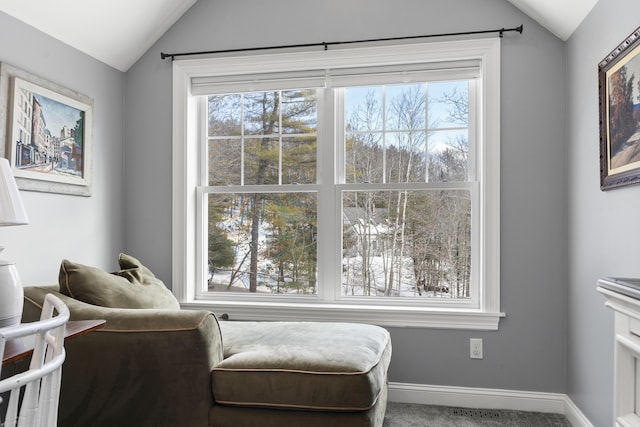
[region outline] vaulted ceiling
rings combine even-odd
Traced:
[[[194,4],[196,0],[40,0],[0,0],[0,10],[81,51],[121,71],[126,71]],[[68,19],[73,15],[73,21]]]
[[[81,51],[121,71],[127,71],[162,35],[198,0],[108,0],[98,1],[76,0],[53,1],[49,0],[0,0],[0,10]],[[507,0],[563,40],[567,40],[594,6],[598,0]],[[74,16],[73,25],[60,25],[61,22],[68,22],[68,16]]]

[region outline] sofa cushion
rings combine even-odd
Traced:
[[[387,401],[387,387],[384,385],[382,393],[373,407],[365,411],[344,411],[282,410],[275,408],[237,406],[214,404],[209,411],[209,427],[215,427],[263,427],[288,427],[293,426],[316,427],[383,427]]]
[[[220,322],[224,349],[224,360],[212,370],[212,383],[214,399],[221,404],[262,407],[340,411],[362,411],[373,407],[383,390],[391,355],[391,343],[389,334],[385,329],[370,325],[343,323],[288,322],[231,322]]]
[[[60,292],[75,299],[91,304],[104,307],[121,308],[180,309],[179,304],[171,292],[150,270],[133,257],[120,253],[119,260],[121,270],[111,273],[105,272],[98,268],[72,262],[66,259],[62,261],[59,276]]]

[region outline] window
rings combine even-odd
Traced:
[[[342,50],[179,61],[174,62],[174,218],[173,289],[184,306],[229,311],[235,318],[276,319],[342,319],[401,325],[498,329],[499,304],[499,40],[487,39],[460,42],[430,43]]]

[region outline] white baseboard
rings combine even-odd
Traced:
[[[593,427],[592,423],[588,419],[573,402],[567,395],[566,406],[564,414],[570,422],[573,427]]]
[[[398,402],[474,408],[499,409],[557,413],[565,415],[573,427],[594,427],[574,403],[564,394],[477,388],[455,387],[401,383],[389,383],[388,401]]]

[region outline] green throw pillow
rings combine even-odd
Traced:
[[[62,261],[59,276],[60,292],[75,299],[91,304],[104,307],[121,308],[179,309],[179,303],[169,289],[146,267],[136,259],[125,254],[120,254],[119,259],[121,270],[111,273],[105,272],[98,268],[71,262],[66,259]]]

